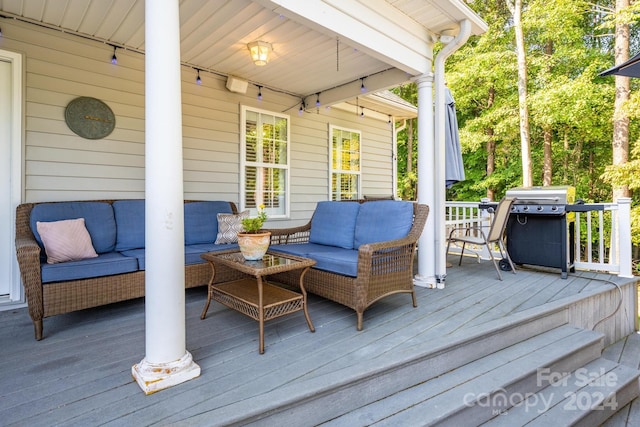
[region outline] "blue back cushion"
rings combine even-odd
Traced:
[[[117,225],[117,239],[115,249],[120,251],[143,248],[145,247],[145,200],[120,200],[113,203],[113,207]]]
[[[319,244],[339,247],[347,249],[354,249],[354,236],[357,216],[360,208],[360,204],[356,202],[345,202],[323,201],[318,203],[312,218],[309,242]]]
[[[44,248],[41,238],[37,231],[36,224],[38,221],[45,222],[50,222],[71,219],[84,218],[86,227],[91,237],[92,245],[97,253],[104,253],[113,251],[116,243],[116,225],[113,210],[111,204],[103,202],[60,202],[58,203],[43,203],[35,205],[32,210],[30,218],[30,227],[39,245]]]
[[[185,203],[184,207],[185,241],[186,245],[205,243],[211,243],[215,242],[218,231],[217,214],[222,213],[231,214],[232,210],[229,202],[223,201],[200,201]]]
[[[412,227],[413,219],[413,202],[385,200],[383,201],[374,201],[363,203],[360,208],[356,222],[354,244],[354,248],[358,248],[363,244],[392,240],[406,237]]]

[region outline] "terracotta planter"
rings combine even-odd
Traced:
[[[238,233],[238,242],[241,252],[245,259],[250,260],[260,260],[265,254],[269,247],[271,232],[250,233]]]

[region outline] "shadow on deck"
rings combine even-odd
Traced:
[[[131,366],[145,357],[144,300],[130,301],[45,319],[46,339],[36,342],[26,308],[0,313],[0,417],[2,425],[229,425],[233,424],[292,425],[401,425],[434,424],[476,425],[483,421],[494,424],[523,425],[531,412],[519,415],[516,409],[498,410],[463,401],[469,393],[479,395],[497,374],[516,376],[490,386],[526,396],[526,385],[539,378],[541,360],[548,358],[551,372],[569,372],[582,365],[593,371],[623,369],[612,365],[598,366],[603,348],[634,332],[637,320],[636,280],[579,271],[562,281],[559,273],[521,268],[516,275],[504,274],[504,281],[497,280],[492,264],[465,259],[462,266],[449,268],[445,290],[417,289],[418,308],[412,308],[409,295],[395,295],[378,302],[365,312],[364,330],[357,333],[355,312],[311,294],[308,308],[317,332],[309,333],[302,311],[266,323],[265,330],[265,354],[259,356],[257,322],[213,302],[206,320],[198,318],[206,299],[205,287],[187,291],[187,347],[202,370],[201,377],[146,397],[131,377]],[[631,400],[638,383],[637,376],[626,387],[623,400]],[[526,368],[534,374],[524,377]]]

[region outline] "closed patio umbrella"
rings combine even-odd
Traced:
[[[460,143],[457,118],[454,99],[449,88],[445,88],[445,179],[446,188],[450,188],[454,183],[465,180],[465,175]]]
[[[622,64],[613,67],[604,71],[599,74],[601,76],[617,75],[624,76],[640,78],[640,54],[638,54],[633,57],[627,61]]]

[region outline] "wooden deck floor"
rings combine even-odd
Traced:
[[[412,308],[409,295],[392,296],[377,303],[365,312],[364,330],[357,333],[355,313],[339,305],[311,295],[309,299],[309,312],[317,332],[309,333],[302,311],[270,321],[265,326],[265,354],[259,356],[257,322],[213,302],[206,320],[199,319],[206,297],[205,287],[187,291],[187,348],[203,371],[199,378],[146,397],[131,377],[131,367],[145,356],[144,300],[136,300],[44,319],[45,339],[39,342],[34,340],[32,324],[25,308],[0,313],[0,425],[48,426],[53,425],[217,425],[224,417],[237,412],[250,412],[259,408],[262,399],[287,399],[290,393],[313,393],[303,388],[311,381],[340,381],[340,375],[389,362],[399,362],[416,348],[442,346],[485,328],[568,302],[583,300],[601,291],[615,289],[613,282],[620,284],[633,282],[608,275],[580,272],[562,280],[559,273],[522,269],[516,275],[506,273],[502,282],[497,280],[493,266],[487,262],[478,264],[468,258],[461,267],[449,268],[445,290],[417,289],[418,308]],[[605,318],[609,313],[600,313],[597,307],[591,307],[588,312],[596,318]],[[624,314],[637,320],[637,312]]]

